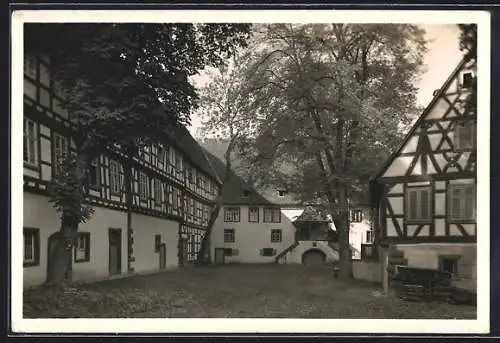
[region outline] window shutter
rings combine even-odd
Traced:
[[[426,190],[421,190],[420,195],[420,203],[421,219],[425,220],[430,219],[430,194],[429,190],[425,189]]]
[[[410,190],[409,193],[409,218],[411,220],[416,220],[417,218],[417,192],[414,190]]]
[[[468,185],[465,189],[465,198],[464,211],[465,219],[469,220],[474,218],[475,205],[474,192],[474,185]]]
[[[461,210],[462,204],[461,197],[463,189],[459,187],[453,187],[451,190],[451,200],[450,207],[451,205],[450,214],[452,219],[461,219],[462,217],[462,208]]]

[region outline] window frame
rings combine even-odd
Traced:
[[[450,272],[444,269],[445,260],[452,260],[453,262],[454,267],[454,271],[449,273],[453,276],[457,276],[458,272],[459,260],[461,256],[457,255],[439,255],[438,259],[439,259],[439,271]]]
[[[162,187],[160,179],[154,178],[152,182],[153,182],[153,194],[154,200],[157,205],[162,203]]]
[[[91,237],[90,232],[78,232],[75,241],[73,248],[73,250],[74,262],[77,263],[90,262],[90,251]],[[78,246],[78,244],[81,237],[85,243],[85,245],[84,249],[80,249]],[[77,254],[78,250],[82,251],[83,250],[84,254],[84,258],[79,258]]]
[[[456,151],[466,151],[473,150],[476,145],[476,126],[474,121],[470,120],[460,120],[457,121],[453,130],[453,140],[454,146]],[[463,143],[461,137],[465,131],[463,130],[468,130],[470,136],[469,145],[465,146],[461,145],[465,143]]]
[[[90,188],[96,189],[100,188],[102,184],[101,180],[100,163],[99,158],[97,158],[90,162],[90,164],[88,170],[88,184]],[[95,175],[96,178],[95,183],[93,183],[91,175]],[[92,168],[96,168],[93,172]]]
[[[447,210],[447,221],[450,223],[468,223],[475,222],[477,217],[476,214],[476,183],[461,183],[453,184],[449,183],[447,190],[447,199],[446,199],[448,207]],[[453,201],[454,197],[453,192],[454,189],[462,189],[462,193],[458,196],[460,200],[460,218],[453,218]],[[466,217],[467,192],[467,188],[470,188],[472,191],[472,214],[470,218]]]
[[[140,170],[138,177],[138,193],[140,201],[147,201],[149,196],[149,187],[148,176],[145,172],[141,171]]]
[[[52,173],[55,178],[61,175],[63,165],[62,161],[69,156],[69,149],[70,141],[68,137],[64,135],[54,131],[52,131]],[[58,139],[59,139],[61,146],[60,148],[57,147]],[[59,156],[58,151],[60,151],[63,155]]]
[[[266,223],[281,223],[281,209],[278,207],[267,207],[263,209],[263,222]],[[271,219],[270,221],[266,220],[266,211],[271,211]],[[276,221],[275,215],[273,214],[277,213],[278,214],[278,218]]]
[[[366,241],[368,244],[372,244],[374,243],[374,239],[375,231],[373,230],[367,230],[366,233]]]
[[[425,185],[423,186],[417,186],[407,187],[404,198],[405,204],[405,209],[404,217],[405,223],[410,224],[428,224],[432,223],[434,214],[433,197],[432,187],[429,185]],[[428,202],[427,206],[428,218],[421,218],[422,210],[421,200],[423,191],[428,191]],[[411,218],[411,198],[410,193],[415,191],[417,192],[417,201],[416,218]]]
[[[23,267],[32,267],[40,265],[40,229],[38,228],[27,227],[23,227]],[[28,235],[32,236],[32,247],[31,251],[33,258],[30,260],[26,260],[26,247],[25,243],[27,234]]]
[[[241,220],[241,209],[240,207],[232,206],[226,206],[228,207],[224,207],[224,222],[240,222]],[[231,212],[233,212],[233,217],[228,219],[228,214]],[[234,217],[236,213],[237,215],[237,221]]]
[[[223,237],[224,243],[234,243],[235,241],[235,229],[233,228],[225,228],[223,232]]]
[[[350,215],[350,219],[349,217],[351,223],[362,223],[364,218],[363,210],[358,208],[359,209],[351,209],[349,215]],[[357,220],[358,218],[359,216],[359,220]]]
[[[250,206],[248,209],[248,222],[253,223],[259,223],[260,221],[260,207],[256,206]],[[253,210],[258,210],[256,211],[257,217],[256,215],[256,220],[252,220],[252,215],[251,217],[252,211]]]
[[[271,229],[271,233],[270,231],[271,236],[271,240],[269,240],[273,243],[281,243],[282,241],[282,229]],[[276,234],[277,236],[279,238],[276,238]]]
[[[121,195],[122,188],[120,170],[120,164],[117,160],[109,159],[109,171],[108,169],[109,177],[109,184],[110,194],[115,195]],[[116,171],[112,171],[114,167],[116,167]]]
[[[23,124],[23,162],[25,167],[34,168],[39,169],[39,157],[38,152],[39,140],[38,127],[37,122],[29,118],[24,117]],[[33,137],[30,136],[28,128],[28,124],[33,124]],[[25,153],[24,149],[26,149],[27,160],[24,159],[24,153]],[[31,142],[33,150],[32,155],[30,152]],[[30,159],[33,158],[33,161]]]

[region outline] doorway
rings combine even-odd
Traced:
[[[166,269],[166,256],[167,250],[165,242],[159,245],[159,266],[161,270]]]
[[[223,248],[215,248],[215,264],[224,264],[225,262],[225,249]]]
[[[116,275],[121,274],[121,244],[122,238],[121,229],[110,228],[108,232],[109,248],[109,275]]]

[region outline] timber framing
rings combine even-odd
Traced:
[[[376,231],[380,232],[379,243],[383,245],[423,243],[476,243],[476,220],[463,210],[464,206],[475,206],[475,198],[464,198],[459,205],[450,203],[450,194],[454,184],[477,184],[476,162],[476,146],[475,133],[465,137],[466,144],[462,144],[461,129],[458,125],[470,125],[467,132],[475,132],[477,119],[476,112],[466,113],[462,102],[467,98],[468,89],[463,86],[460,77],[462,71],[475,69],[475,65],[469,64],[462,60],[445,82],[410,130],[399,147],[371,180],[372,204],[378,216]],[[451,220],[452,211],[458,219]]]

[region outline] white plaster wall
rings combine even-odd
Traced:
[[[162,243],[165,243],[167,248],[167,268],[173,268],[178,266],[178,243],[179,237],[178,235],[179,223],[175,221],[169,220],[138,214],[132,214],[132,227],[134,231],[134,248],[133,255],[135,260],[132,264],[134,271],[139,273],[148,272],[159,270],[159,253],[155,253],[155,240],[154,236],[158,234],[161,235]]]
[[[126,225],[126,213],[103,208],[95,207],[95,211],[94,215],[90,221],[80,225],[79,231],[91,233],[90,244],[90,262],[81,262],[73,264],[73,279],[76,281],[98,279],[108,277],[108,260],[109,256],[108,233],[108,228],[122,228],[122,272],[127,272],[127,248]],[[57,213],[48,201],[47,197],[30,193],[24,192],[23,197],[23,227],[39,228],[40,232],[40,265],[31,267],[24,267],[23,278],[23,285],[26,287],[37,285],[42,283],[46,280],[48,238],[54,233],[59,230],[60,220]],[[12,233],[22,235],[22,228]],[[21,255],[23,250],[22,246],[18,248]]]
[[[233,222],[224,223],[224,208],[222,208],[215,223],[211,237],[212,258],[215,256],[215,248],[230,248],[239,250],[238,256],[230,256],[226,257],[226,263],[273,263],[275,256],[260,256],[260,250],[264,248],[274,248],[278,254],[285,249],[294,243],[295,229],[292,224],[292,220],[302,213],[303,209],[285,209],[281,211],[281,223],[267,223],[263,222],[263,207],[259,207],[259,223],[248,222],[248,206],[240,206],[240,222],[232,223]],[[235,229],[235,243],[224,243],[224,229],[231,228]],[[282,229],[282,242],[271,242],[271,229]]]
[[[293,263],[302,264],[302,258],[303,254],[312,249],[319,250],[325,253],[327,263],[328,262],[333,262],[339,260],[339,256],[337,252],[330,247],[327,242],[323,241],[300,241],[298,246],[289,253],[287,254],[286,259],[286,263]]]
[[[361,259],[361,245],[367,243],[367,234],[366,232],[371,230],[371,227],[369,223],[365,221],[358,223],[351,223],[350,225],[349,240],[350,244],[356,251],[354,255],[352,255],[352,259]]]

